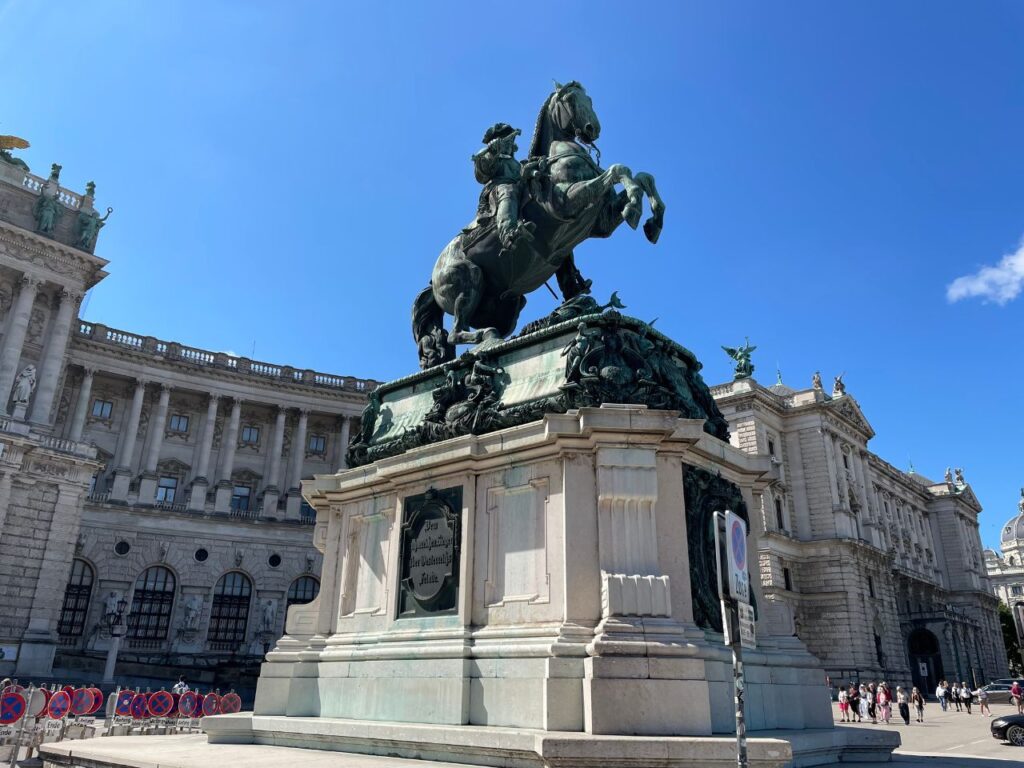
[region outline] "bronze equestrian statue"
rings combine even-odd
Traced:
[[[454,359],[456,344],[478,344],[508,337],[514,330],[528,295],[555,275],[564,301],[589,292],[590,281],[584,279],[575,266],[572,249],[588,238],[610,236],[623,220],[635,230],[641,220],[643,196],[649,200],[651,215],[643,225],[648,241],[656,244],[663,225],[665,205],[658,193],[653,176],[616,163],[604,171],[591,155],[602,128],[583,86],[576,81],[557,86],[540,110],[527,159],[522,164],[514,159],[518,131],[501,122],[484,134],[485,148],[472,156],[476,177],[484,186],[475,220],[445,247],[434,266],[430,284],[415,298],[412,324],[422,369]],[[444,314],[453,315],[451,331],[444,330]]]

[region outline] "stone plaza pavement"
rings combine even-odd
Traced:
[[[925,707],[925,723],[916,724],[912,710],[910,726],[904,725],[897,712],[889,726],[868,726],[898,730],[902,739],[902,746],[896,752],[892,763],[861,764],[862,767],[887,765],[902,768],[1003,768],[1010,762],[1024,765],[1024,749],[996,741],[990,734],[990,720],[1000,716],[1015,713],[1016,709],[1007,704],[991,704],[993,718],[979,715],[978,706],[972,706],[973,715],[953,710],[943,713],[938,703],[930,702]]]

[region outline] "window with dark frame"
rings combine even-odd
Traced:
[[[776,522],[778,530],[785,530],[785,525],[782,500],[779,496],[774,499],[775,506]]]
[[[128,624],[128,637],[134,640],[165,640],[168,634],[175,593],[176,581],[170,570],[162,566],[152,566],[144,571],[137,579],[133,593]]]
[[[170,503],[174,502],[179,478],[170,476],[163,476],[159,478],[155,499],[158,502]]]
[[[309,453],[320,455],[324,454],[326,450],[326,437],[322,435],[310,435],[308,441],[307,449]]]
[[[260,428],[255,426],[246,426],[242,428],[241,443],[253,445],[259,443],[260,433]]]
[[[309,576],[301,576],[294,581],[290,586],[287,593],[286,608],[293,605],[306,604],[315,599],[319,593],[320,583],[315,577]]]
[[[175,414],[170,417],[169,424],[169,431],[179,433],[187,433],[189,428],[189,418],[187,415],[179,414]]]
[[[767,442],[768,444],[768,452],[771,457],[776,457],[775,444],[773,439],[769,438]]]
[[[788,567],[783,567],[784,586],[787,591],[792,591],[793,587],[792,583],[791,572]]]
[[[234,485],[231,501],[231,509],[235,511],[249,511],[251,492],[251,487],[244,485]]]
[[[842,457],[844,468],[849,469],[849,458],[847,453],[843,452]]]
[[[110,419],[112,414],[113,402],[100,399],[94,399],[91,414],[94,418],[105,419]]]
[[[875,598],[876,596],[874,583],[873,578],[869,575],[867,579],[870,598]]]
[[[79,637],[83,634],[89,606],[94,578],[93,570],[85,561],[75,558],[73,563],[69,580],[65,592],[60,616],[58,624],[58,634],[67,637]]]
[[[209,628],[207,640],[214,643],[240,644],[245,641],[252,588],[251,583],[247,576],[239,572],[233,571],[223,575],[217,583],[212,602]]]

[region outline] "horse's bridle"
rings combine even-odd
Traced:
[[[567,102],[567,98],[573,90],[585,91],[582,84],[577,81],[572,81],[559,87],[552,100],[551,108],[552,114],[552,120],[562,131],[569,131],[571,127],[575,125],[576,116],[571,105]],[[573,128],[574,139],[588,150],[592,148],[597,154],[596,166],[600,166],[600,152],[595,142],[589,142],[582,138],[579,127]]]

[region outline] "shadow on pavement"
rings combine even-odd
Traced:
[[[902,768],[1005,768],[1010,763],[1020,765],[1024,759],[1024,749],[1007,746],[1007,756],[998,758],[988,757],[975,757],[954,755],[894,754],[892,762],[888,765],[898,766]]]

